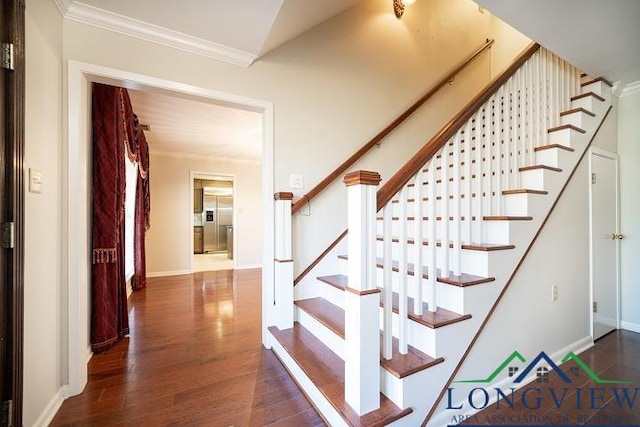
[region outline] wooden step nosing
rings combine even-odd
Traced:
[[[340,290],[344,291],[348,283],[348,279],[345,275],[337,274],[339,275],[318,276],[316,279],[337,289]],[[335,282],[332,278],[337,277],[339,276],[344,277],[344,286],[341,282],[339,283]]]
[[[486,221],[529,221],[533,219],[533,217],[529,216],[485,216],[482,218]]]
[[[600,101],[604,102],[605,98],[593,92],[587,92],[582,94],[581,94],[571,97],[571,101],[579,100],[579,99],[591,96]]]
[[[547,132],[550,133],[567,129],[575,131],[581,133],[586,133],[586,131],[574,125],[570,124],[563,124],[565,125],[561,125],[551,128],[549,128]]]
[[[512,190],[505,190],[501,193],[504,195],[527,194],[547,195],[548,191],[544,190],[524,189],[516,189]]]
[[[547,144],[549,145],[539,146],[534,148],[534,152],[550,149],[561,149],[566,151],[573,152],[575,151],[575,148],[570,147],[559,144]]]
[[[601,82],[605,84],[610,87],[613,87],[613,84],[606,79],[602,77],[598,77],[596,78],[592,78],[592,79],[585,82],[581,83],[581,87],[583,87],[599,82]]]
[[[444,362],[444,357],[439,357],[432,360],[434,361],[426,363],[411,369],[406,370],[401,372],[397,372],[397,370],[390,366],[389,367],[390,363],[386,359],[382,358],[380,363],[383,368],[392,375],[398,379],[402,379],[421,371],[427,369]]]
[[[560,117],[577,113],[583,113],[592,117],[596,117],[596,114],[582,107],[576,107],[578,108],[573,108],[562,112],[560,113]]]
[[[534,165],[530,166],[520,167],[519,170],[521,172],[532,170],[536,170],[540,169],[545,170],[549,170],[555,172],[560,172],[564,171],[560,168],[550,166],[546,165]]]
[[[305,301],[309,301],[310,299],[297,300],[293,302],[298,308],[302,310],[329,330],[344,340],[345,336],[344,313],[344,309],[341,308],[320,297],[316,297],[322,300],[326,304],[328,309],[333,310],[340,311],[343,321],[341,329],[339,325],[334,325],[328,318],[317,312],[312,309],[304,304]]]

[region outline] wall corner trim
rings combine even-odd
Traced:
[[[33,425],[33,427],[45,427],[49,425],[55,416],[62,404],[65,398],[65,392],[66,386],[61,386],[58,390]]]
[[[625,85],[619,96],[622,98],[623,97],[630,96],[635,94],[640,93],[640,81],[635,82],[631,83]]]

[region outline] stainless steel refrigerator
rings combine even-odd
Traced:
[[[227,228],[233,225],[233,196],[223,196],[209,195],[205,194],[203,207],[204,225],[204,252],[227,252]]]

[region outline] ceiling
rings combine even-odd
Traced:
[[[619,82],[620,90],[626,85],[640,81],[640,54],[638,54],[640,43],[640,1],[634,0],[476,0],[476,2],[524,34],[580,68],[590,76],[602,76],[614,83]]]
[[[65,18],[245,67],[249,66],[264,54],[352,6],[361,0],[176,0],[53,0]],[[475,0],[482,6],[521,32],[574,64],[590,75],[605,77],[618,85],[619,90],[630,83],[640,82],[640,55],[636,54],[640,41],[640,0]],[[142,121],[151,125],[151,131],[146,133],[152,152],[176,155],[203,156],[232,161],[260,162],[261,118],[259,114],[191,100],[171,98],[160,94],[132,91],[131,96],[134,109]]]

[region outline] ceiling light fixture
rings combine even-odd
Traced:
[[[393,0],[394,11],[397,18],[399,18],[403,15],[405,7],[406,6],[413,4],[417,0]]]

